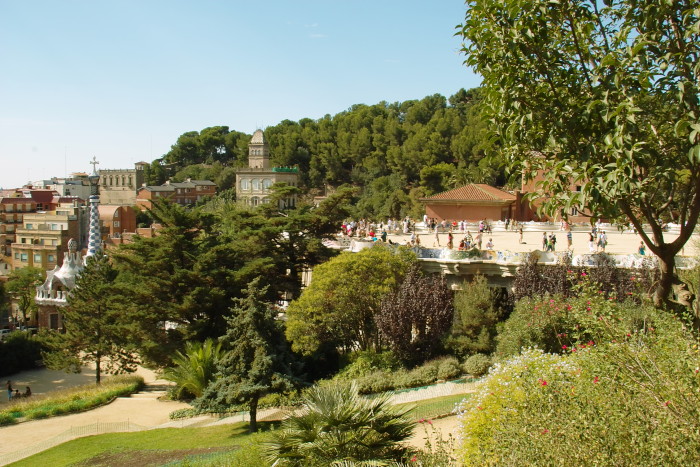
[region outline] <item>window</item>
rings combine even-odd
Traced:
[[[572,207],[571,210],[571,211],[570,215],[574,216],[578,215],[578,209],[576,207]]]
[[[113,225],[114,225],[115,228],[119,228],[120,226],[120,222],[118,221],[114,221]]]
[[[27,223],[26,225],[26,229],[28,230],[32,230],[33,228],[33,224],[31,223]]]
[[[260,180],[258,179],[253,179],[252,182],[252,189],[255,191],[259,191],[260,189]]]
[[[34,254],[33,257],[35,263],[41,263],[41,254]]]
[[[249,179],[241,179],[241,189],[244,190],[249,190],[250,188],[250,183]]]
[[[264,190],[269,190],[270,186],[272,185],[272,181],[269,179],[264,179],[262,183],[262,184]]]
[[[14,258],[17,260],[21,259],[20,258],[20,254],[17,252],[14,253]]]
[[[55,262],[55,255],[49,254],[47,257],[48,262],[53,262],[51,263]]]
[[[21,253],[20,258],[22,262],[26,262],[28,260],[28,256],[27,253]]]

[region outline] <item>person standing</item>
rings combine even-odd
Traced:
[[[589,232],[589,253],[591,253],[591,254],[595,252],[595,235],[593,231]]]
[[[548,241],[547,232],[545,232],[543,233],[542,244],[542,251],[547,251]]]
[[[519,244],[523,244],[524,243],[523,238],[523,230],[521,226],[519,229]]]
[[[433,247],[438,246],[436,247],[440,247],[439,231],[436,225],[434,236],[435,238],[434,242]]]
[[[479,232],[476,237],[477,247],[480,251],[482,249],[482,245],[483,233],[481,232]]]
[[[638,254],[641,255],[645,255],[646,248],[644,243],[645,242],[641,241],[639,246],[638,249]]]
[[[449,232],[448,234],[448,238],[447,245],[448,249],[453,249],[453,236],[452,232]]]
[[[13,395],[13,390],[10,379],[9,381],[8,379],[6,386],[8,395],[8,400],[11,400]]]
[[[569,229],[567,232],[567,239],[568,247],[567,247],[570,251],[572,248],[572,232],[570,228]]]

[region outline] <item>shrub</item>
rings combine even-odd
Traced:
[[[464,371],[469,374],[475,377],[479,377],[485,375],[488,371],[491,365],[491,359],[487,355],[481,354],[476,354],[471,356],[465,361],[464,366]]]
[[[699,465],[700,459],[700,383],[697,364],[698,360],[697,337],[688,332],[688,327],[667,313],[651,307],[617,303],[590,295],[572,303],[570,313],[598,340],[584,343],[575,335],[573,345],[561,354],[549,354],[537,349],[529,349],[501,364],[496,364],[478,387],[475,395],[463,404],[462,413],[460,458],[465,465],[558,465],[562,459],[576,459],[577,465]]]
[[[454,357],[447,357],[440,360],[437,369],[437,379],[442,380],[446,380],[456,378],[462,374],[462,369],[460,365],[458,360]]]
[[[395,379],[395,388],[410,388],[428,385],[434,382],[437,379],[438,367],[434,360],[416,368],[405,373],[398,374]]]
[[[454,319],[445,345],[461,358],[477,352],[492,353],[495,349],[496,324],[509,314],[512,309],[507,292],[503,292],[503,289],[491,289],[483,275],[477,275],[473,281],[464,283],[461,290],[456,292],[454,302]]]
[[[41,355],[42,347],[41,340],[35,336],[31,336],[28,332],[17,331],[8,334],[4,341],[0,341],[0,376],[7,376],[22,371],[38,367],[36,362],[41,362]]]
[[[216,370],[216,364],[222,356],[221,343],[215,343],[213,339],[208,339],[203,342],[191,341],[186,342],[184,352],[177,351],[173,359],[173,366],[165,370],[163,377],[176,383],[176,387],[170,392],[171,396],[176,399],[190,399],[201,396],[206,387],[215,380]]]
[[[389,406],[387,396],[372,398],[365,398],[360,396],[355,385],[335,384],[329,386],[311,388],[306,395],[304,403],[305,408],[302,414],[288,418],[282,424],[281,429],[272,433],[272,439],[267,445],[268,460],[276,465],[283,466],[322,466],[333,465],[337,462],[347,460],[358,462],[375,462],[371,465],[383,465],[378,462],[402,461],[409,450],[401,443],[411,436],[414,424],[406,416],[410,409],[396,409]]]
[[[354,352],[350,356],[350,363],[341,370],[338,377],[344,379],[353,379],[363,377],[377,371],[386,371],[390,372],[398,369],[402,366],[398,360],[391,351],[377,353],[371,350]]]

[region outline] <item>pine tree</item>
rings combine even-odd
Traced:
[[[245,298],[235,300],[235,305],[231,310],[232,314],[227,319],[228,328],[226,333],[221,339],[226,355],[219,361],[216,381],[207,388],[202,399],[215,401],[220,404],[230,405],[243,403],[249,406],[251,432],[257,431],[257,409],[259,399],[266,394],[282,392],[291,389],[293,380],[289,354],[281,324],[276,319],[276,312],[264,300],[267,288],[259,288],[257,279],[249,283]]]
[[[106,256],[97,255],[89,259],[88,264],[77,280],[75,288],[68,295],[68,306],[62,311],[65,333],[51,335],[47,342],[50,350],[46,357],[47,366],[55,368],[65,368],[78,371],[82,365],[94,362],[96,367],[96,383],[100,384],[102,373],[117,373],[134,371],[138,360],[135,350],[133,339],[137,333],[123,311],[128,308],[124,302],[124,296],[117,282],[117,273]]]

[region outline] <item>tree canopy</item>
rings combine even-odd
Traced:
[[[465,40],[466,63],[483,77],[484,102],[502,151],[514,173],[539,174],[544,178],[539,185],[546,211],[566,213],[572,206],[590,211],[594,216],[615,220],[623,218],[634,225],[651,251],[661,259],[663,277],[656,292],[657,302],[669,295],[675,257],[695,229],[700,211],[700,27],[700,11],[695,0],[640,2],[633,0],[470,0],[460,32]],[[675,241],[666,242],[662,226],[670,221],[680,224],[680,235]],[[651,235],[643,231],[642,224],[650,225]],[[571,184],[581,188],[572,192]]]
[[[287,311],[287,337],[292,343],[293,350],[309,356],[326,343],[340,350],[378,348],[378,338],[375,317],[380,311],[383,297],[399,285],[414,258],[410,252],[403,253],[400,249],[398,254],[390,249],[378,245],[355,253],[344,253],[315,268],[312,282],[303,292],[299,298],[291,303]]]
[[[345,111],[316,120],[305,118],[298,121],[285,120],[265,129],[265,136],[270,145],[272,163],[276,166],[297,166],[300,170],[300,186],[304,192],[325,193],[327,187],[336,188],[346,183],[358,187],[360,199],[353,214],[358,217],[383,218],[422,214],[422,206],[417,202],[418,198],[471,182],[491,183],[504,181],[500,161],[484,158],[492,143],[487,132],[486,121],[482,114],[480,89],[461,90],[448,98],[438,94],[419,99],[391,103],[383,101],[373,105],[355,104]],[[225,126],[218,126],[184,133],[161,159],[154,161],[147,170],[148,183],[161,184],[168,175],[177,181],[188,177],[212,179],[223,189],[233,186],[233,169],[247,163],[247,146],[251,136],[230,130]]]

